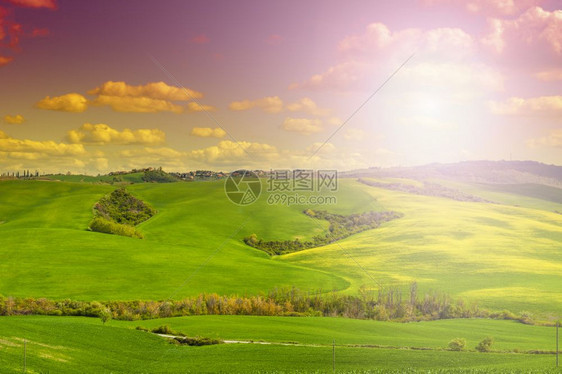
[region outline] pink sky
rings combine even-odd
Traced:
[[[109,1],[0,0],[0,171],[28,169],[50,172],[101,173],[147,166],[162,166],[168,170],[259,168],[337,168],[341,170],[373,166],[410,165],[478,159],[529,159],[562,165],[562,3],[552,0],[408,0],[388,2],[350,1],[265,2],[261,1],[139,1],[134,3]],[[412,54],[411,60],[331,138],[336,129]]]

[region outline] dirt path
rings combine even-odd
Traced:
[[[243,340],[221,340],[226,344],[252,344],[271,345],[292,346],[315,347],[323,347],[327,345],[308,344],[279,342],[256,341],[248,340],[249,341]],[[162,337],[173,339],[176,338],[183,338],[183,336],[170,335],[166,334],[155,334]]]

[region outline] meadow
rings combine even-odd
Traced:
[[[166,300],[211,293],[226,295],[257,295],[281,286],[353,295],[380,287],[402,289],[405,297],[412,281],[418,283],[418,294],[437,291],[490,310],[505,310],[530,315],[534,320],[552,323],[562,315],[562,221],[559,190],[535,185],[501,187],[479,184],[440,182],[497,203],[467,202],[417,195],[368,186],[351,179],[340,179],[336,205],[268,205],[267,193],[251,206],[236,206],[225,198],[223,181],[160,184],[140,183],[125,186],[133,195],[151,204],[158,213],[137,227],[144,239],[117,236],[87,231],[95,202],[118,187],[71,177],[66,181],[0,181],[0,296],[85,300]],[[331,371],[332,339],[336,339],[339,367],[348,371],[459,368],[470,370],[536,369],[541,372],[552,365],[552,355],[513,354],[513,350],[553,350],[553,328],[529,326],[512,321],[469,320],[448,320],[404,324],[349,319],[230,316],[198,316],[146,321],[111,321],[103,326],[98,318],[21,316],[0,318],[0,367],[21,373],[21,340],[30,340],[29,363],[45,372],[208,372],[256,370],[324,372]],[[328,222],[310,218],[302,212],[310,208],[341,214],[394,210],[405,216],[325,246],[276,257],[246,245],[242,238],[254,234],[265,240],[307,240],[328,230]],[[189,334],[236,340],[297,342],[305,346],[257,345],[224,345],[204,347],[177,347],[156,336],[133,329],[137,326],[154,327],[164,324]],[[466,337],[470,350],[487,334],[496,338],[495,349],[512,353],[451,352],[443,350],[451,338]],[[384,348],[351,347],[346,345],[376,345]],[[432,348],[428,350],[394,349],[398,347]]]
[[[22,373],[24,341],[26,342],[26,365],[28,372],[45,373],[161,373],[165,372],[188,373],[215,372],[306,373],[320,373],[333,372],[333,341],[335,341],[336,373],[371,373],[386,372],[435,373],[442,372],[465,373],[560,372],[553,369],[554,354],[530,354],[507,352],[515,349],[552,349],[553,328],[527,326],[508,321],[470,320],[452,320],[410,324],[325,318],[292,318],[225,316],[205,316],[129,322],[111,321],[104,325],[97,318],[24,316],[20,317],[0,317],[0,365],[5,373]],[[224,344],[199,347],[171,345],[166,338],[134,329],[139,325],[153,327],[164,323],[192,335],[215,336],[224,339],[253,340],[257,343]],[[469,349],[484,335],[495,335],[497,350],[506,352],[480,353],[474,351],[456,352],[444,350],[451,337],[463,336],[467,338]],[[257,344],[261,341],[286,344]]]

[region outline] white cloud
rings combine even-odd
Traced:
[[[538,7],[532,7],[515,19],[503,19],[493,18],[488,20],[489,33],[481,40],[482,44],[495,53],[502,63],[542,71],[559,68],[562,61],[562,10],[549,11]]]
[[[528,146],[532,148],[541,147],[553,147],[562,148],[562,129],[553,130],[548,136],[543,137],[534,139],[530,139],[527,143]]]
[[[562,96],[543,96],[541,97],[530,98],[526,99],[518,97],[512,97],[505,101],[501,102],[495,102],[493,101],[489,103],[490,108],[493,113],[501,115],[534,115],[558,117],[562,114]]]
[[[345,140],[351,140],[355,141],[364,140],[366,136],[365,132],[363,130],[359,129],[350,128],[345,131],[343,135]]]
[[[555,68],[547,70],[546,70],[535,73],[535,77],[538,79],[542,81],[562,81],[562,68]]]
[[[420,2],[426,5],[434,5],[451,4],[462,7],[467,11],[471,13],[478,13],[486,15],[515,15],[533,6],[542,4],[545,0],[420,0]]]
[[[381,23],[374,23],[367,26],[366,30],[361,34],[349,36],[338,43],[342,61],[330,67],[322,73],[316,74],[302,83],[293,83],[290,88],[295,89],[343,91],[366,90],[373,90],[379,84],[410,55],[415,52],[415,56],[407,67],[417,64],[434,64],[439,65],[460,63],[472,56],[477,48],[477,43],[469,34],[458,28],[438,28],[425,31],[415,28],[408,28],[393,32],[385,25]]]

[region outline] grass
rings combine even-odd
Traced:
[[[554,350],[555,329],[551,327],[531,326],[512,321],[501,321],[481,319],[464,319],[409,323],[401,323],[322,317],[264,317],[242,316],[192,316],[138,321],[110,321],[111,325],[134,327],[139,326],[150,329],[167,324],[172,330],[181,332],[191,336],[201,336],[231,340],[246,340],[276,342],[295,342],[306,344],[330,345],[333,339],[340,345],[370,345],[442,349],[447,347],[448,341],[460,337],[467,339],[467,350],[473,350],[477,343],[487,336],[492,336],[496,339],[492,349],[503,351]]]
[[[326,344],[321,346],[292,346],[245,344],[227,344],[198,347],[171,345],[165,339],[133,328],[134,323],[111,321],[106,325],[93,318],[27,316],[23,317],[0,317],[0,364],[3,373],[20,373],[22,369],[23,341],[27,341],[27,372],[86,373],[128,373],[275,372],[332,372],[332,332],[342,329],[336,336],[336,367],[339,373],[351,372],[360,373],[390,371],[433,372],[455,368],[455,372],[514,372],[511,370],[534,370],[545,372],[553,367],[555,356],[505,353],[454,352],[435,350],[417,350],[347,347],[341,345],[362,342],[378,342],[393,339],[396,343],[407,342],[413,347],[422,335],[428,336],[428,344],[441,339],[446,341],[436,346],[444,346],[456,328],[475,335],[496,332],[498,347],[501,343],[500,337],[518,340],[518,345],[546,345],[546,332],[536,327],[523,326],[522,329],[509,322],[487,321],[451,321],[453,331],[447,333],[443,321],[420,324],[398,325],[390,323],[319,318],[314,319],[292,318],[279,319],[262,317],[192,317],[166,320],[171,326],[189,329],[193,333],[217,334],[241,338],[248,335],[248,330],[254,330],[253,337],[304,342],[318,342]],[[398,337],[392,338],[392,331],[399,325]],[[146,326],[164,321],[142,321]],[[272,331],[259,329],[265,326],[273,327]],[[526,338],[517,336],[524,331]],[[297,329],[308,326],[305,330]]]
[[[254,294],[281,286],[294,286],[304,289],[342,290],[353,294],[363,285],[374,287],[373,279],[386,285],[406,288],[410,282],[417,281],[421,293],[436,289],[492,309],[508,309],[514,312],[527,311],[545,318],[561,315],[562,297],[560,291],[562,264],[562,215],[546,210],[508,205],[460,202],[447,199],[413,195],[366,186],[353,180],[340,180],[337,205],[319,207],[338,214],[348,214],[373,210],[393,210],[404,213],[404,217],[330,245],[270,259],[265,253],[245,245],[241,238],[254,233],[265,240],[306,239],[327,230],[327,223],[309,218],[301,212],[310,206],[267,205],[266,195],[253,205],[241,208],[225,199],[222,181],[194,183],[148,184],[129,185],[128,190],[157,209],[158,214],[137,227],[146,237],[141,240],[86,231],[94,203],[116,187],[96,184],[34,181],[1,181],[0,189],[0,234],[5,245],[0,248],[0,293],[5,295],[94,300],[179,298],[205,292],[225,294]]]
[[[0,181],[0,294],[25,297],[68,298],[86,300],[176,299],[204,292],[224,294],[256,294],[281,285],[357,294],[359,287],[396,286],[406,290],[410,282],[418,282],[420,294],[434,289],[491,309],[508,309],[514,312],[527,311],[543,320],[562,315],[562,215],[552,212],[558,208],[556,191],[528,186],[491,190],[478,185],[457,184],[459,189],[503,204],[469,203],[379,189],[348,179],[340,180],[337,204],[323,207],[267,205],[267,193],[251,206],[238,207],[225,198],[222,181],[194,183],[136,184],[127,187],[131,193],[157,208],[158,214],[137,226],[146,238],[141,240],[87,231],[94,203],[117,187],[85,180],[90,183],[35,181]],[[23,338],[28,341],[28,372],[85,373],[166,372],[331,372],[332,339],[336,339],[337,372],[357,372],[428,372],[505,372],[518,370],[543,372],[552,367],[553,356],[504,353],[451,352],[442,350],[452,338],[466,338],[470,350],[488,334],[495,338],[494,350],[553,350],[553,328],[523,325],[511,321],[451,320],[405,324],[326,318],[250,317],[244,316],[203,316],[129,322],[112,320],[104,326],[98,319],[30,316],[24,317],[0,317],[0,367],[3,374],[21,372]],[[327,223],[312,219],[301,213],[306,208],[321,209],[344,215],[374,210],[392,210],[404,213],[404,217],[327,246],[273,258],[242,243],[242,238],[254,233],[265,240],[308,239],[327,230]],[[133,329],[137,326],[156,327],[164,324],[189,335],[226,339],[301,343],[321,346],[294,346],[246,344],[199,347],[175,346],[154,335]],[[431,350],[349,347],[354,344],[393,347],[425,347]]]
[[[461,202],[440,198],[419,196],[360,185],[355,181],[357,189],[370,193],[382,205],[403,213],[404,217],[386,224],[376,230],[367,231],[328,246],[278,257],[276,261],[301,265],[342,275],[352,284],[350,290],[365,284],[375,288],[372,278],[388,286],[401,284],[405,287],[409,282],[418,281],[421,292],[436,289],[492,309],[509,309],[516,312],[531,311],[547,317],[551,315],[560,316],[562,309],[562,297],[560,291],[562,268],[562,215],[543,210],[495,204]],[[354,258],[351,262],[346,254]]]

